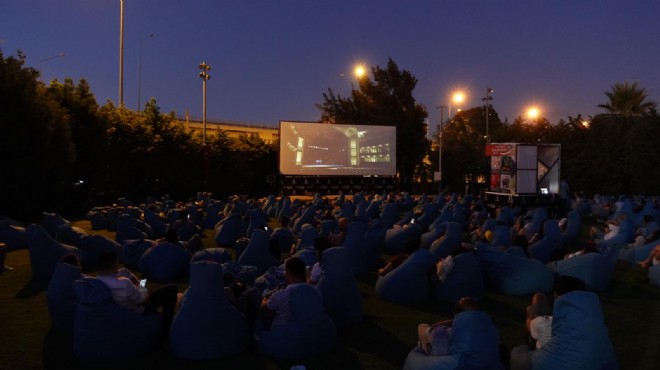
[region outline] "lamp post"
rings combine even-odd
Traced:
[[[200,69],[199,76],[203,82],[203,145],[206,145],[206,83],[211,77],[208,72],[212,69],[209,65],[203,62],[197,67]]]
[[[485,120],[486,118],[486,136],[485,134],[486,143],[489,143],[489,108],[490,102],[494,98],[489,94],[491,94],[495,91],[491,88],[487,86],[486,93],[486,97],[481,100],[485,101],[486,107],[486,112],[485,110],[486,115]]]
[[[451,104],[452,102],[457,105],[462,104],[465,100],[465,95],[462,91],[458,91],[453,94],[451,98],[447,108],[448,112],[448,121],[451,117]]]
[[[124,42],[124,0],[120,0],[120,27],[119,50],[119,107],[123,106],[123,70],[124,60],[123,56]]]
[[[154,35],[154,33],[152,33],[147,36],[143,38],[142,39],[140,43],[140,51],[138,81],[138,101],[137,105],[138,111],[139,113],[141,110],[141,76],[142,64],[142,60],[143,42],[148,39],[152,38]]]
[[[443,125],[444,121],[443,110],[449,107],[441,105],[436,108],[440,110],[440,121],[438,133],[438,161],[439,159],[438,170],[439,192],[441,191],[442,187],[442,153]]]

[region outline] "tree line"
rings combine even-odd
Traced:
[[[202,144],[201,135],[189,131],[170,114],[163,114],[153,98],[140,113],[109,102],[99,106],[85,79],[75,83],[70,78],[45,84],[39,80],[39,72],[25,65],[25,56],[19,51],[16,56],[5,57],[0,49],[0,213],[19,219],[35,219],[43,211],[82,212],[97,204],[105,204],[120,197],[135,199],[168,194],[180,200],[202,190],[212,190],[218,198],[237,193],[260,196],[276,192],[278,187],[266,183],[266,177],[277,173],[277,143],[266,143],[255,134],[231,138],[221,131],[208,138],[206,146]],[[473,181],[484,173],[488,164],[484,152],[487,110],[490,142],[557,143],[562,145],[561,171],[574,188],[591,194],[658,193],[660,150],[657,144],[660,132],[660,122],[654,102],[648,101],[645,90],[636,83],[617,83],[606,94],[605,113],[586,119],[579,115],[552,124],[542,117],[531,122],[519,117],[512,122],[501,121],[494,106],[479,106],[459,112],[442,127],[443,188],[448,191],[463,191],[466,179]],[[438,169],[438,145],[426,136],[429,131],[426,107],[416,102],[413,93],[418,81],[410,71],[401,70],[391,58],[385,67],[372,67],[372,77],[362,77],[349,97],[338,96],[330,88],[317,106],[320,112],[319,124],[338,124],[391,125],[397,127],[397,165],[399,189],[433,191],[433,170]]]

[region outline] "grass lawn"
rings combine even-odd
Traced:
[[[253,348],[236,357],[206,361],[187,361],[176,359],[166,349],[158,350],[130,363],[96,364],[80,363],[71,357],[67,339],[49,334],[50,322],[46,305],[46,282],[34,282],[30,280],[31,273],[28,250],[20,250],[7,254],[6,264],[14,269],[0,274],[0,369],[39,369],[46,368],[109,369],[287,369],[299,363],[276,360],[259,355]],[[401,369],[408,352],[417,344],[416,327],[418,323],[450,318],[452,309],[449,305],[430,304],[414,308],[400,306],[386,302],[375,295],[374,288],[376,277],[373,273],[358,280],[358,284],[364,298],[365,320],[357,327],[340,333],[338,344],[333,352],[304,362],[308,369]],[[600,294],[601,301],[611,338],[621,369],[657,369],[660,365],[660,290],[643,281],[644,273],[640,267],[619,263],[616,268],[612,285],[609,290]],[[499,330],[503,344],[510,349],[524,342],[524,311],[530,296],[509,296],[488,292],[482,303],[484,310],[490,314]],[[114,237],[113,233],[91,231],[89,222],[82,221],[74,223],[88,232]],[[214,247],[213,234],[208,230],[204,242],[207,247]],[[178,283],[181,292],[188,286],[185,280]]]

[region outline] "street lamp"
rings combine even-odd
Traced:
[[[442,187],[442,153],[443,125],[444,119],[443,114],[443,110],[449,107],[441,105],[436,108],[440,110],[440,121],[438,133],[438,161],[439,159],[438,170],[439,192],[441,191]]]
[[[486,93],[486,97],[481,100],[484,101],[486,105],[486,112],[485,110],[486,115],[485,120],[486,118],[486,136],[485,134],[486,143],[489,143],[489,107],[490,103],[493,99],[494,98],[490,95],[495,91],[491,88],[487,86]]]
[[[457,105],[458,105],[464,102],[466,98],[465,93],[461,91],[458,91],[453,94],[451,98],[450,102],[448,105],[448,121],[451,117],[451,104],[452,102]]]
[[[154,35],[154,33],[152,33],[147,36],[143,38],[142,39],[140,43],[140,55],[139,64],[138,85],[138,102],[137,107],[139,113],[141,110],[141,76],[142,64],[142,60],[143,42],[148,39],[152,38]]]
[[[119,107],[123,106],[123,68],[124,60],[123,56],[124,42],[124,0],[120,0],[120,28],[119,51]]]
[[[197,67],[200,69],[199,76],[203,82],[203,145],[206,145],[206,83],[211,77],[208,72],[212,69],[209,65],[203,62]]]
[[[359,65],[355,67],[354,72],[355,75],[358,80],[362,78],[366,75],[366,70],[364,66],[360,65]]]
[[[528,108],[526,114],[529,120],[535,121],[540,115],[540,111],[539,108],[535,106],[532,106]]]

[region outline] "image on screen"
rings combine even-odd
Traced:
[[[280,121],[280,127],[279,168],[282,175],[327,175],[350,176],[394,176],[396,172],[396,128],[392,126],[346,125]]]

